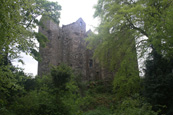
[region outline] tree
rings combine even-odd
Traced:
[[[0,60],[4,57],[11,59],[9,60],[17,58],[20,51],[22,51],[28,54],[28,53],[34,57],[39,54],[36,51],[36,40],[40,41],[45,38],[44,36],[39,33],[34,32],[33,30],[36,26],[41,24],[38,19],[39,16],[44,15],[45,15],[52,19],[56,22],[59,23],[59,19],[60,15],[59,10],[60,12],[61,8],[57,3],[46,1],[48,0],[27,0],[23,1],[19,0],[2,0],[0,6],[0,33],[1,33],[0,38]]]
[[[170,0],[152,0],[154,1],[146,0],[113,0],[115,1],[109,0],[99,0],[98,5],[94,8],[96,8],[95,17],[99,17],[101,20],[102,26],[104,22],[105,23],[109,26],[106,27],[110,30],[113,30],[112,33],[117,33],[123,25],[125,26],[129,26],[129,31],[135,31],[134,36],[137,40],[142,36],[146,36],[149,40],[142,40],[140,43],[140,47],[142,47],[141,43],[143,43],[144,47],[147,48],[151,46],[152,45],[158,53],[162,53],[164,52],[166,57],[172,57],[172,36],[173,36],[171,31],[173,22],[172,21],[173,14],[171,13],[173,9],[172,8],[173,2]]]
[[[136,43],[135,38],[140,35],[134,30],[131,27],[125,15],[127,13],[131,13],[130,12],[125,10],[133,6],[135,7],[133,3],[130,3],[130,5],[127,5],[125,0],[124,1],[120,1],[116,0],[117,1],[103,0],[99,0],[98,5],[94,8],[96,8],[95,16],[100,18],[101,21],[99,27],[97,28],[98,34],[93,34],[88,38],[89,42],[89,43],[88,47],[93,49],[95,50],[94,55],[94,57],[98,59],[102,65],[106,67],[111,71],[115,72],[114,83],[114,90],[117,94],[117,98],[123,98],[124,96],[128,96],[133,94],[139,91],[139,80],[138,68],[136,50]]]
[[[143,78],[143,82],[142,82],[144,87],[143,94],[145,98],[146,96],[148,103],[149,101],[152,105],[154,110],[157,111],[161,110],[161,113],[164,114],[169,114],[167,115],[173,114],[173,93],[172,94],[173,84],[172,86],[173,78],[172,70],[173,64],[173,60],[169,60],[156,52],[157,51],[153,50],[150,55],[150,57],[146,62],[145,77]]]
[[[39,55],[37,51],[36,41],[40,42],[43,45],[47,38],[40,33],[34,32],[34,28],[38,25],[42,25],[42,24],[38,19],[39,16],[43,16],[43,15],[50,18],[56,22],[57,23],[59,23],[60,12],[61,8],[58,4],[54,2],[50,2],[46,0],[1,0],[0,9],[0,91],[1,95],[0,96],[0,110],[1,112],[5,110],[4,108],[8,107],[12,101],[10,100],[14,100],[19,93],[17,92],[23,91],[24,87],[23,85],[19,84],[21,79],[23,79],[23,75],[21,75],[17,74],[18,68],[14,68],[11,63],[11,60],[14,59],[18,58],[21,51],[27,54],[33,55],[32,56],[37,60]],[[22,62],[20,59],[18,60]]]
[[[125,82],[130,81],[131,78],[135,78],[134,76],[138,76],[138,72],[137,67],[135,46],[140,48],[141,51],[145,53],[148,48],[154,49],[160,54],[164,55],[166,58],[171,59],[172,57],[172,31],[171,33],[173,23],[171,19],[173,15],[172,10],[173,1],[169,0],[111,0],[99,0],[97,5],[95,7],[96,11],[94,16],[99,18],[101,22],[98,28],[97,27],[98,34],[94,34],[89,37],[89,48],[93,48],[95,50],[94,57],[98,59],[102,64],[109,67],[111,71],[116,71],[115,81],[114,83],[115,89],[121,87],[124,82],[119,82],[124,80]],[[136,77],[130,84],[134,84],[140,80]],[[140,39],[145,36],[148,39]],[[127,88],[123,87],[122,87],[123,90]],[[129,86],[123,84],[128,88]],[[135,85],[139,86],[139,84]]]
[[[54,86],[60,89],[61,89],[65,90],[66,88],[66,84],[70,79],[73,75],[72,72],[71,68],[63,64],[59,65],[61,66],[54,67],[54,65],[51,69],[51,73],[52,79]]]
[[[147,41],[151,47],[153,49],[158,53],[165,56],[166,58],[171,59],[173,55],[172,56],[173,48],[172,50],[173,42],[173,35],[171,31],[173,29],[172,27],[173,21],[169,19],[173,18],[173,14],[171,13],[173,10],[173,1],[171,0],[152,0],[154,1],[147,0],[143,0],[142,3],[145,9],[144,8],[144,12],[143,23],[144,21],[143,28],[144,28],[146,33],[147,33],[148,41]]]

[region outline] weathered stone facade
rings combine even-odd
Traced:
[[[86,25],[82,18],[79,18],[76,22],[60,27],[52,21],[50,20],[44,21],[44,24],[45,28],[39,27],[39,32],[40,32],[47,36],[49,41],[44,48],[40,47],[39,51],[41,55],[42,60],[38,65],[38,75],[41,75],[46,74],[50,72],[50,65],[58,65],[62,63],[64,63],[72,67],[75,71],[75,72],[80,74],[83,76],[83,80],[92,80],[103,79],[103,74],[101,71],[101,67],[92,59],[92,55],[93,55],[92,51],[87,49],[85,39],[90,31],[86,32]]]

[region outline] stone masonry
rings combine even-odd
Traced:
[[[45,27],[44,28],[40,27],[39,28],[39,32],[43,33],[46,37],[47,36],[49,41],[44,48],[42,47],[38,48],[41,55],[42,61],[38,63],[38,75],[43,76],[41,75],[46,74],[50,72],[50,66],[53,65],[57,66],[61,64],[62,63],[64,63],[72,67],[75,71],[77,73],[82,75],[84,80],[90,81],[91,80],[99,80],[104,79],[103,76],[104,76],[102,68],[98,65],[95,60],[92,59],[93,52],[92,51],[87,49],[86,47],[86,43],[85,39],[91,31],[90,30],[86,32],[86,25],[82,18],[79,18],[77,21],[68,25],[64,25],[61,27],[57,26],[59,25],[53,22],[54,21],[48,20],[44,21],[43,23]]]

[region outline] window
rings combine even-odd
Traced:
[[[48,35],[50,36],[51,34],[51,30],[47,30]]]
[[[89,61],[89,67],[93,67],[93,60],[91,58]]]
[[[80,22],[80,26],[82,26],[82,22]]]

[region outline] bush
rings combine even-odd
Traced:
[[[157,115],[158,113],[153,111],[152,108],[152,106],[144,101],[144,99],[137,94],[132,97],[129,97],[124,99],[116,105],[114,109],[115,109],[114,114],[112,115],[130,115],[128,114],[133,115]]]
[[[91,110],[84,113],[83,115],[112,115],[111,112],[111,110],[105,107],[98,107],[97,109]]]
[[[143,84],[144,88],[143,93],[144,97],[146,97],[149,103],[153,106],[153,110],[157,111],[160,110],[161,110],[161,114],[166,114],[170,115],[173,114],[173,83],[173,75],[172,71],[173,65],[173,59],[169,60],[167,59],[163,56],[159,54],[155,51],[153,50],[150,55],[151,55],[152,59],[149,59],[146,61],[146,65],[145,76],[143,80]]]
[[[18,115],[68,115],[68,109],[66,107],[59,98],[54,95],[49,94],[48,91],[42,89],[41,91],[32,91],[27,94],[27,95],[16,99],[16,101],[11,107],[12,111],[13,109],[15,114],[16,113]]]
[[[73,76],[72,71],[70,67],[63,64],[59,65],[61,66],[57,66],[55,67],[53,66],[51,70],[51,74],[53,81],[54,86],[61,89],[65,89],[65,87],[66,83],[71,79],[69,78]]]

